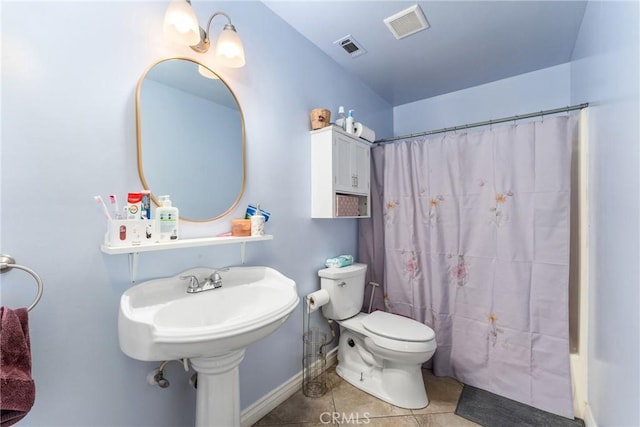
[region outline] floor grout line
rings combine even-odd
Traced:
[[[426,381],[433,381],[428,392],[433,410],[425,413],[415,413],[421,410],[411,410],[407,413],[391,413],[387,414],[376,412],[372,415],[366,414],[367,420],[374,420],[382,425],[410,425],[421,427],[434,421],[438,423],[453,421],[452,426],[463,425],[469,425],[467,420],[461,419],[455,413],[455,406],[440,407],[439,405],[451,405],[454,399],[451,393],[451,385],[447,381],[442,382],[427,371],[422,371]],[[328,373],[328,388],[327,392],[332,394],[326,398],[325,410],[332,410],[333,414],[342,415],[337,413],[338,409],[337,400],[342,399],[340,407],[344,410],[346,404],[347,410],[356,411],[362,410],[362,405],[368,405],[372,402],[364,398],[357,392],[347,394],[349,399],[354,398],[353,402],[346,403],[344,389],[340,386],[346,382],[335,373],[335,368]],[[320,413],[318,420],[312,420],[308,417],[302,421],[294,421],[295,415],[276,420],[265,419],[256,423],[254,427],[318,426],[325,425],[332,427],[352,424],[351,420],[336,422],[326,422],[328,418],[321,419]],[[272,411],[275,412],[281,405],[284,415],[289,411],[296,411],[299,404],[290,402],[286,404],[291,398]],[[369,396],[375,403],[380,401],[376,398]],[[392,411],[403,408],[392,407],[388,409]],[[309,406],[305,405],[305,411],[309,411]],[[354,411],[345,416],[353,416]],[[312,402],[310,410],[314,411]]]

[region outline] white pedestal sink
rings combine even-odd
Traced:
[[[201,283],[216,270],[208,268],[191,269],[176,276],[148,281],[130,288],[122,295],[118,322],[119,340],[122,351],[130,357],[144,361],[159,361],[188,358],[198,374],[198,383],[196,409],[196,426],[240,426],[238,367],[244,356],[245,348],[252,343],[274,332],[291,314],[299,302],[295,282],[273,269],[266,267],[233,267],[220,273],[223,282],[221,288],[191,294],[186,292],[189,281],[181,280],[180,276],[195,275]]]

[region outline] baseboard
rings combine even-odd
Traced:
[[[298,373],[247,408],[241,412],[241,427],[250,427],[302,388],[303,372],[301,369]],[[337,363],[337,346],[326,354],[326,364],[327,368]]]
[[[241,427],[250,427],[302,388],[302,372],[300,372],[278,387],[241,412]]]
[[[597,424],[588,404],[585,404],[583,411],[583,420],[585,424],[585,427],[598,427]]]

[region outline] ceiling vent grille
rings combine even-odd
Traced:
[[[337,40],[333,43],[344,49],[350,56],[354,58],[362,55],[368,52],[350,35],[347,35]]]
[[[408,36],[425,29],[429,28],[429,24],[424,15],[420,7],[416,4],[394,15],[384,19],[384,22],[397,40]]]

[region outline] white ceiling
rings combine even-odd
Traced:
[[[566,1],[412,1],[280,1],[264,0],[265,5],[347,70],[355,75],[387,101],[395,106],[568,62],[571,57],[586,5],[584,0]],[[395,39],[382,20],[415,4],[419,4],[431,27],[401,40]],[[356,58],[350,56],[333,42],[348,34],[352,35],[367,53]]]

